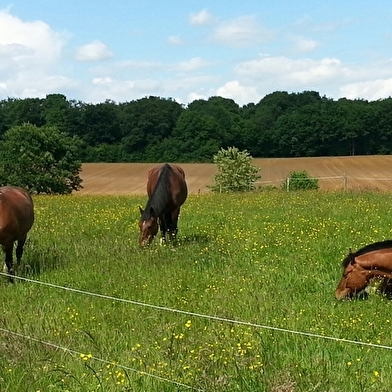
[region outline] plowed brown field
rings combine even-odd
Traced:
[[[257,186],[274,185],[279,187],[291,171],[307,171],[311,177],[318,178],[320,189],[329,190],[341,190],[345,189],[362,190],[374,190],[387,191],[392,190],[392,156],[380,156],[325,157],[307,158],[262,158],[253,160],[253,164],[260,168],[260,179],[256,184]],[[81,195],[96,194],[108,195],[135,194],[145,194],[148,171],[158,164],[150,163],[87,163],[82,165],[81,177],[83,181],[83,189],[76,193]],[[206,186],[214,184],[214,176],[217,172],[216,166],[212,164],[185,164],[178,164],[184,169],[190,194],[205,193],[210,191]]]

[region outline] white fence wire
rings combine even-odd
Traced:
[[[298,178],[292,178],[288,177],[275,180],[258,181],[253,184],[258,188],[262,188],[266,186],[271,186],[286,189],[284,190],[290,191],[290,184],[297,181],[316,180],[321,182],[320,189],[326,188],[327,189],[333,189],[347,191],[351,189],[383,189],[392,190],[392,177],[357,177],[346,175],[341,175],[337,176],[314,177]],[[380,182],[389,183],[380,187]]]
[[[384,345],[365,342],[331,336],[322,335],[304,331],[300,331],[271,326],[267,325],[215,316],[162,306],[111,296],[101,294],[45,282],[14,275],[15,279],[60,290],[66,291],[107,300],[120,302],[142,307],[151,308],[160,311],[164,311],[174,313],[216,321],[268,330],[310,338],[319,339],[375,348],[381,349],[392,350],[392,347]],[[164,382],[170,383],[177,386],[192,390],[203,392],[204,390],[173,380],[143,371],[120,364],[116,361],[103,359],[95,356],[91,356],[91,360],[114,366],[121,369]],[[5,333],[28,340],[63,351],[71,355],[83,355],[80,351],[66,347],[34,337],[0,327],[0,332]],[[9,277],[9,274],[0,271],[0,276]]]
[[[70,287],[63,286],[18,276],[14,276],[14,278],[20,280],[53,288],[85,295],[134,305],[148,308],[152,308],[156,310],[164,311],[217,321],[244,326],[250,326],[255,328],[262,329],[313,338],[336,341],[336,342],[347,343],[363,346],[392,350],[392,347],[384,345],[365,342],[312,333],[310,332],[293,330],[245,321],[231,319],[194,312],[152,304],[111,296],[91,292]],[[9,276],[9,275],[0,271],[0,275]]]

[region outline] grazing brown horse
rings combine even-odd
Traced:
[[[188,191],[183,169],[175,165],[164,164],[163,166],[152,168],[148,174],[147,191],[149,198],[146,206],[144,210],[139,206],[141,216],[139,222],[140,233],[139,240],[139,244],[143,246],[149,244],[157,234],[159,225],[161,232],[162,240],[166,240],[166,234],[168,234],[170,239],[175,239],[178,231],[177,223],[181,205],[186,201]]]
[[[350,298],[362,292],[373,278],[378,278],[382,280],[381,291],[390,294],[391,290],[391,286],[389,282],[392,278],[392,240],[387,240],[370,244],[362,248],[355,252],[350,251],[343,261],[341,266],[344,268],[343,275],[334,294],[337,299]]]
[[[5,262],[8,272],[10,282],[13,282],[13,254],[14,242],[17,242],[16,253],[17,263],[20,263],[23,252],[23,247],[26,241],[27,235],[33,224],[34,220],[34,208],[32,199],[26,191],[17,187],[6,186],[0,188],[0,243],[5,253]]]

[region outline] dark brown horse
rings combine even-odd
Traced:
[[[335,295],[336,299],[342,299],[347,297],[351,298],[357,294],[361,293],[365,289],[372,279],[377,278],[382,280],[381,291],[390,294],[391,286],[389,283],[392,278],[392,240],[373,243],[362,248],[355,252],[350,251],[343,261],[342,266],[344,270],[343,275],[336,290]]]
[[[169,239],[175,239],[178,231],[177,224],[181,206],[186,200],[188,191],[183,169],[174,165],[165,164],[162,166],[153,168],[148,174],[147,191],[149,198],[146,206],[144,210],[139,206],[141,216],[139,222],[140,233],[139,240],[139,244],[143,246],[149,244],[157,234],[159,225],[163,241],[168,233]]]
[[[13,254],[14,242],[17,242],[16,253],[17,263],[20,263],[23,252],[23,247],[26,241],[27,235],[33,224],[34,220],[34,208],[32,199],[26,191],[17,187],[4,186],[6,187],[0,187],[0,243],[5,253],[5,264],[7,268],[10,282],[13,282]]]

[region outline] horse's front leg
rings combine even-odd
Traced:
[[[176,239],[178,231],[178,219],[180,211],[180,208],[176,208],[171,214],[170,237],[171,236],[172,239]]]
[[[168,229],[166,220],[164,215],[161,215],[159,219],[159,223],[161,234],[161,242],[166,242],[166,233]]]
[[[174,237],[172,235],[173,221],[172,216],[172,212],[167,212],[165,216],[166,222],[166,232],[168,236],[169,240],[170,240]]]

